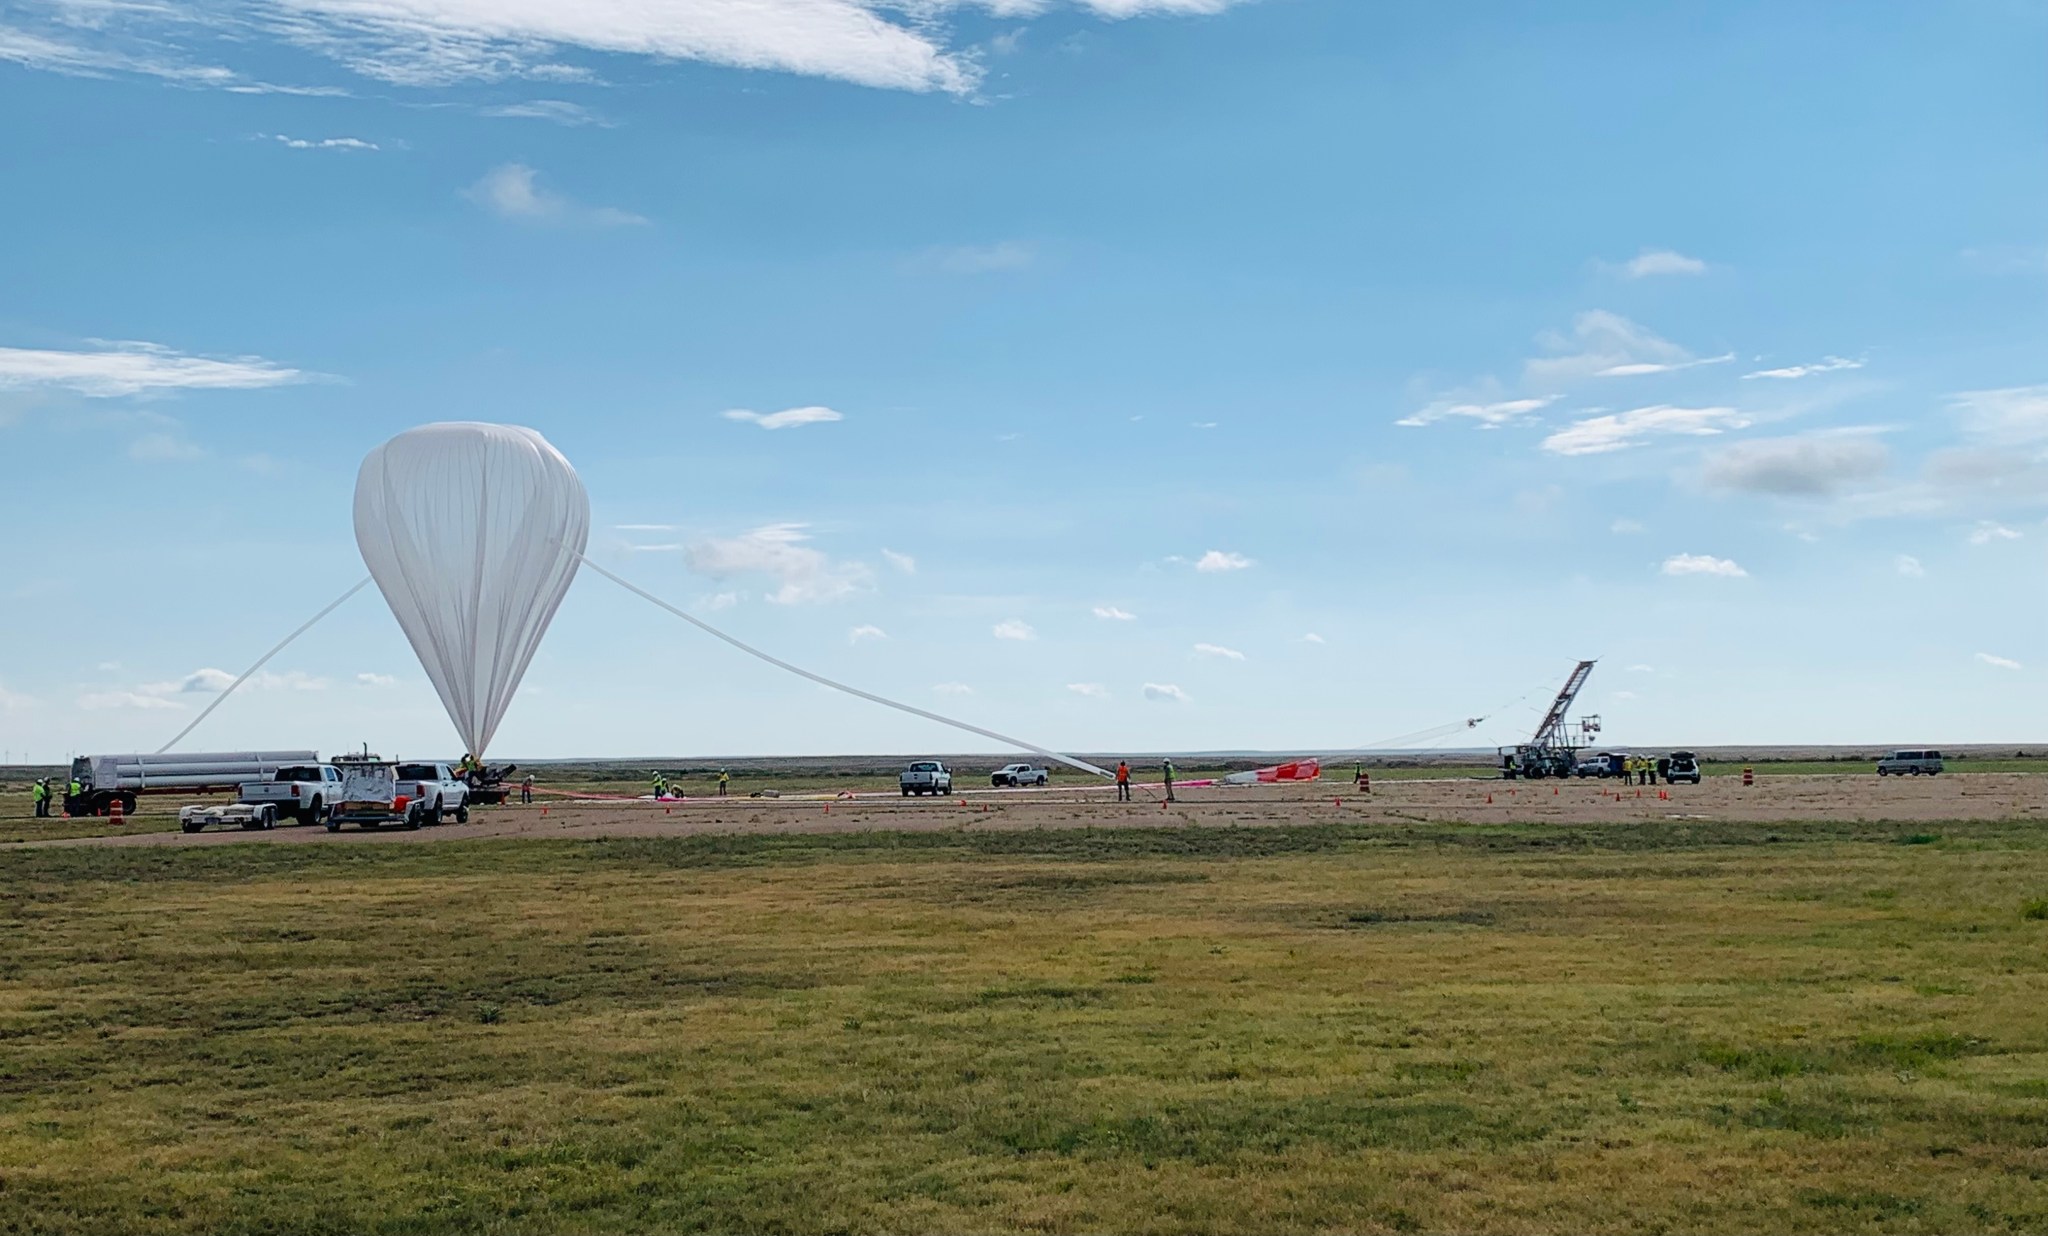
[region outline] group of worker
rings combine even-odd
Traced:
[[[683,797],[680,774],[672,781],[665,773],[657,772],[652,779],[653,796],[658,799],[670,797]],[[730,772],[725,769],[720,769],[717,775],[716,786],[716,794],[721,797],[728,796],[730,787]]]
[[[1628,756],[1623,759],[1623,778],[1625,783],[1632,782],[1639,785],[1656,785],[1661,778],[1668,779],[1669,757]]]
[[[1132,801],[1131,770],[1127,760],[1120,760],[1117,765],[1114,776],[1119,801],[1124,802]],[[1171,759],[1162,761],[1162,777],[1165,801],[1172,802],[1176,801],[1174,790],[1175,769]]]
[[[31,795],[35,818],[49,818],[51,814],[51,804],[56,793],[51,783],[51,778],[43,777],[31,783]],[[66,798],[67,804],[82,797],[84,790],[83,783],[74,777],[68,784]]]

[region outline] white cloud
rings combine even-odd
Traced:
[[[907,575],[916,573],[917,566],[915,558],[908,554],[898,552],[884,547],[880,552],[885,560],[900,572]]]
[[[1631,373],[1657,371],[1642,366],[1672,367],[1695,363],[1691,352],[1618,314],[1596,309],[1575,316],[1570,333],[1549,331],[1538,336],[1538,344],[1553,355],[1529,359],[1524,366],[1524,384],[1539,389],[1555,389],[1573,382],[1597,376],[1625,376]]]
[[[641,216],[612,207],[585,207],[538,185],[536,169],[514,161],[494,168],[463,192],[470,200],[504,218],[526,222],[585,223],[600,226],[621,226],[644,225],[649,221]]]
[[[1901,554],[1895,558],[1894,563],[1897,573],[1904,577],[1919,578],[1924,577],[1925,569],[1919,559],[1911,555]]]
[[[1036,633],[1030,625],[1021,621],[1012,619],[1001,622],[995,625],[992,630],[993,635],[998,639],[1014,641],[1031,641],[1036,639]]]
[[[1949,397],[1949,411],[1958,417],[1966,431],[1976,437],[1999,444],[2020,445],[2048,440],[2048,385],[1962,392]]]
[[[0,390],[55,386],[91,397],[115,397],[182,389],[254,389],[307,381],[310,375],[258,357],[219,359],[191,356],[151,343],[125,341],[104,344],[96,351],[71,351],[0,348]]]
[[[175,433],[150,433],[138,438],[129,444],[127,455],[133,460],[149,462],[180,462],[203,458],[206,454],[204,449]]]
[[[2007,541],[2020,539],[2023,534],[2019,531],[1990,520],[1981,522],[1967,534],[1968,544],[1976,546],[1988,545],[1998,541]]]
[[[1433,402],[1422,409],[1395,422],[1396,426],[1419,427],[1454,418],[1463,418],[1478,422],[1481,428],[1496,428],[1532,414],[1556,401],[1556,395],[1538,398],[1522,398],[1480,403],[1444,399]]]
[[[1573,456],[1603,453],[1629,448],[1650,437],[1668,435],[1703,436],[1746,427],[1751,420],[1729,407],[1686,408],[1667,405],[1654,405],[1616,414],[1604,414],[1579,420],[1543,439],[1542,448],[1556,454]]]
[[[1631,701],[1637,699],[1637,695],[1633,691],[1625,690],[1617,690],[1611,693],[1611,698],[1618,701]]]
[[[1300,642],[1317,645],[1323,645],[1327,642],[1323,637],[1316,633],[1310,632],[1300,637]]]
[[[360,685],[377,688],[387,688],[396,686],[399,680],[396,676],[387,674],[372,672],[360,672],[355,675],[355,681]]]
[[[624,524],[614,525],[614,530],[626,532],[671,532],[676,530],[676,525],[670,524]]]
[[[1661,568],[1663,574],[1673,576],[1703,575],[1735,578],[1746,577],[1748,572],[1731,560],[1707,555],[1681,554],[1666,559]]]
[[[539,99],[481,109],[480,115],[494,118],[539,119],[570,127],[592,126],[611,127],[611,121],[592,110],[571,102],[552,99]]]
[[[1642,673],[1646,674],[1655,672],[1654,667],[1650,665],[1641,663],[1628,666],[1627,671],[1633,673]]]
[[[362,150],[375,151],[381,148],[375,143],[353,137],[336,137],[320,139],[295,138],[280,134],[271,134],[273,139],[291,149],[306,150]]]
[[[1137,615],[1113,605],[1100,605],[1093,608],[1093,615],[1100,619],[1119,621],[1136,621]]]
[[[1211,430],[1219,427],[1219,422],[1211,421],[1203,421],[1199,422],[1191,422],[1191,428],[1202,430]]]
[[[1241,570],[1249,568],[1255,565],[1253,560],[1239,553],[1211,549],[1195,562],[1196,571],[1211,573]]]
[[[1032,247],[1020,241],[1003,241],[988,244],[942,246],[927,251],[924,256],[925,263],[945,273],[960,275],[973,275],[1010,272],[1026,269],[1034,263],[1036,255]]]
[[[1227,647],[1211,643],[1197,643],[1192,647],[1196,653],[1202,656],[1240,661],[1246,660],[1245,654],[1240,651]]]
[[[1082,696],[1093,698],[1108,698],[1110,694],[1104,684],[1094,683],[1071,683],[1066,685],[1066,690]]]
[[[851,628],[848,635],[849,643],[856,644],[864,640],[888,638],[886,632],[879,627],[871,624],[863,624]]]
[[[1630,518],[1617,518],[1610,524],[1610,532],[1617,535],[1632,535],[1645,533],[1647,529],[1641,522]]]
[[[1188,696],[1178,685],[1153,683],[1144,683],[1142,690],[1145,698],[1152,701],[1186,703],[1190,700]]]
[[[836,410],[821,406],[804,406],[766,414],[744,409],[728,410],[721,414],[725,419],[756,424],[766,430],[777,430],[794,427],[842,421],[845,416]]]
[[[1646,249],[1623,266],[1624,273],[1631,279],[1668,275],[1699,275],[1706,271],[1707,265],[1704,261],[1667,249],[1654,250]]]
[[[100,671],[104,672],[117,671],[121,668],[121,663],[117,661],[102,661],[97,664],[96,668]]]
[[[140,688],[142,694],[163,695],[181,693],[216,693],[224,690],[234,683],[236,676],[219,668],[207,667],[195,671],[176,681],[164,683],[147,684]]]
[[[700,599],[698,603],[699,608],[713,612],[728,609],[737,605],[741,599],[737,592],[721,592]]]
[[[1880,477],[1889,463],[1890,451],[1867,430],[1836,430],[1792,437],[1753,440],[1733,445],[1707,459],[1701,477],[1712,488],[1789,497],[1827,497],[1850,485]]]
[[[231,69],[191,62],[179,44],[203,40],[273,62],[284,58],[270,43],[280,41],[345,64],[366,77],[413,88],[508,80],[589,81],[595,74],[571,60],[579,56],[637,57],[652,62],[697,61],[743,70],[774,71],[832,79],[875,88],[974,94],[982,78],[981,51],[954,46],[949,16],[976,9],[996,18],[1034,18],[1055,9],[1058,0],[581,0],[272,0],[243,4],[189,5],[170,0],[22,0],[0,31],[0,58],[48,71],[88,76],[129,73],[245,93],[346,94],[335,87],[282,86],[243,77]],[[1072,6],[1101,19],[1213,15],[1246,0],[1071,0]],[[995,50],[1014,49],[1018,30],[999,37]],[[497,109],[519,116],[553,101]],[[118,23],[95,10],[119,14]]]
[[[1653,375],[1730,362],[1735,359],[1734,353],[1730,352],[1716,356],[1677,362],[1632,362],[1614,365],[1596,372],[1595,377],[1621,377]]]
[[[2016,671],[2021,670],[2025,667],[2016,660],[1984,652],[1979,652],[1975,654],[1976,660],[1986,665],[2002,669]]]
[[[1830,355],[1819,362],[1756,371],[1742,375],[1745,380],[1762,378],[1771,379],[1797,379],[1822,373],[1859,369],[1864,366],[1865,361],[1847,359]]]
[[[633,553],[662,553],[682,551],[685,547],[681,543],[671,542],[666,543],[628,544],[624,546],[627,551]]]
[[[816,603],[840,599],[870,586],[873,577],[869,568],[859,562],[834,562],[819,550],[807,547],[806,523],[781,523],[759,527],[734,538],[707,538],[690,542],[684,549],[684,561],[691,570],[718,580],[751,574],[768,574],[781,584],[767,599],[778,604]]]
[[[932,689],[938,694],[959,696],[973,694],[973,688],[967,684],[955,681],[936,684]]]

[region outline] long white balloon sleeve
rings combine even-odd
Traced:
[[[591,508],[582,482],[563,455],[532,429],[484,423],[440,423],[406,431],[370,453],[361,466],[355,494],[354,524],[361,555],[442,700],[468,752],[482,758],[576,572],[588,539]]]

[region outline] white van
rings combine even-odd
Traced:
[[[1897,750],[1879,761],[1877,767],[1877,775],[1938,775],[1944,768],[1942,753],[1937,750]]]

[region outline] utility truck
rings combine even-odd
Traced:
[[[242,782],[272,777],[281,766],[318,763],[318,752],[309,750],[243,752],[95,755],[74,758],[69,779],[78,787],[74,794],[68,788],[63,801],[64,811],[71,816],[107,815],[117,801],[126,815],[135,812],[139,795],[175,793],[185,794],[239,790]]]
[[[417,803],[401,791],[394,763],[366,751],[338,758],[335,763],[341,779],[337,796],[324,822],[327,832],[338,832],[347,823],[371,830],[392,824],[415,830],[425,821]]]
[[[952,794],[953,780],[951,772],[943,763],[935,760],[912,762],[899,776],[899,786],[902,796],[933,794],[938,795]]]

